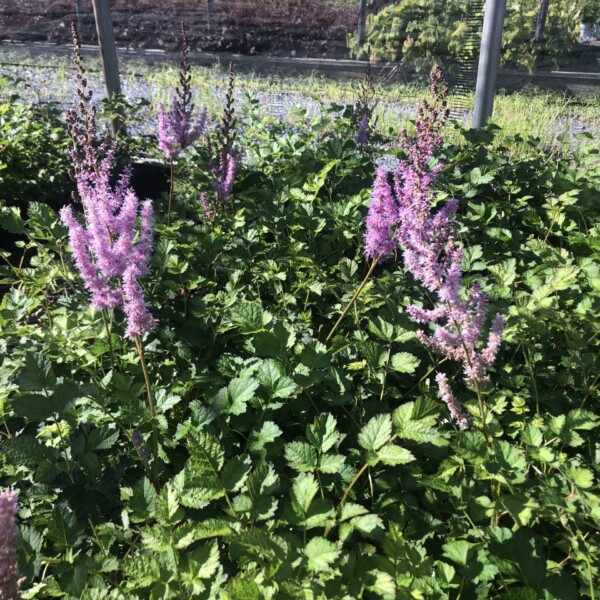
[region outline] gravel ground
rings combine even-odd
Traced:
[[[55,103],[66,110],[76,102],[76,81],[74,68],[69,66],[53,67],[53,57],[36,57],[34,63],[29,66],[22,64],[31,62],[18,55],[3,52],[0,46],[0,75],[7,75],[18,83],[0,88],[0,99],[15,93],[35,103]],[[169,88],[158,85],[150,85],[147,78],[131,69],[123,68],[122,89],[127,101],[133,105],[144,100],[148,104],[140,108],[135,122],[128,125],[131,134],[149,134],[155,132],[156,116],[156,106],[159,100],[167,100],[171,92]],[[274,84],[266,90],[252,91],[253,96],[259,101],[262,112],[280,120],[289,120],[295,108],[299,106],[304,108],[308,119],[318,116],[323,108],[318,101],[305,93],[292,91]],[[559,120],[555,123],[556,135],[562,134],[567,129],[572,133],[590,132],[598,141],[600,130],[591,130],[587,124],[575,118]],[[380,102],[378,107],[387,113],[397,115],[399,119],[414,115],[416,107],[408,99],[404,102]],[[221,83],[207,89],[213,106],[222,106],[225,97],[226,75],[221,76]],[[96,71],[88,73],[89,85],[97,103],[104,95],[102,74]],[[236,99],[236,110],[240,112],[246,92],[243,75],[238,74],[235,91]],[[466,111],[462,111],[453,116],[468,122],[471,115]],[[197,106],[204,104],[196,99]]]
[[[7,64],[3,59],[0,51],[0,75],[7,75],[17,83],[0,89],[0,99],[15,93],[35,103],[55,103],[66,110],[77,103],[75,71],[72,67],[26,66],[19,64]],[[134,126],[130,127],[131,133],[140,134],[154,133],[154,128],[156,121],[156,107],[159,100],[165,101],[171,93],[170,88],[149,85],[148,79],[141,75],[123,75],[121,79],[122,92],[128,102],[134,104],[145,100],[150,104],[139,109],[138,118]],[[250,93],[259,102],[265,113],[279,120],[290,120],[293,113],[299,106],[306,110],[306,118],[311,119],[320,115],[322,111],[321,103],[304,93],[292,91],[272,85],[268,90],[254,90]],[[105,94],[102,83],[102,74],[98,72],[88,72],[88,84],[93,93],[93,100],[97,103]],[[221,78],[222,82],[209,89],[210,101],[214,106],[222,106],[225,99],[227,77],[224,73]],[[380,104],[388,111],[392,111],[399,116],[413,116],[416,106],[412,103],[388,102]],[[243,76],[238,76],[235,89],[236,110],[240,111],[246,95]],[[198,98],[194,98],[197,105],[202,105]]]

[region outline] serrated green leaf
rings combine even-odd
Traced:
[[[395,465],[406,464],[415,460],[416,460],[413,454],[408,450],[394,444],[387,444],[376,451],[375,454],[377,460],[387,465]]]
[[[202,579],[207,579],[213,576],[219,565],[220,559],[217,541],[213,541],[192,552],[188,557],[187,564],[189,570],[193,573],[194,577]]]
[[[177,522],[181,515],[179,508],[179,500],[177,491],[169,482],[161,491],[156,500],[155,507],[156,518],[159,524],[164,525],[169,525]]]
[[[127,506],[133,513],[131,517],[132,521],[139,522],[145,520],[154,516],[157,493],[154,487],[148,478],[144,478],[132,489],[132,494]]]
[[[375,569],[368,572],[365,580],[367,589],[376,594],[385,600],[395,600],[396,596],[396,584],[394,578],[387,572]]]
[[[456,563],[462,566],[466,566],[469,560],[475,553],[477,545],[466,541],[467,540],[454,540],[442,545],[444,557],[445,556]]]
[[[390,361],[390,368],[395,371],[403,373],[413,374],[420,363],[418,358],[411,354],[406,352],[402,352],[392,355]]]
[[[285,456],[291,467],[300,472],[306,472],[315,470],[318,466],[316,449],[304,442],[297,441],[285,445]]]
[[[358,504],[350,502],[348,502],[341,506],[340,516],[339,518],[341,522],[351,519],[351,518],[364,515],[368,513],[368,510],[364,507]]]
[[[251,452],[256,452],[262,450],[266,444],[273,442],[281,436],[282,431],[273,421],[265,421],[262,425],[260,431],[253,431],[250,436],[248,446]]]
[[[249,456],[240,457],[238,456],[229,460],[224,467],[221,476],[221,480],[226,489],[233,492],[240,490],[244,484],[248,476],[252,463]]]
[[[259,382],[253,378],[234,378],[227,387],[230,403],[228,411],[230,414],[237,415],[243,414],[246,410],[246,405],[248,401],[254,397],[254,393],[259,386]]]
[[[271,314],[263,310],[262,305],[255,303],[243,303],[236,307],[232,314],[232,320],[239,328],[241,333],[247,335],[264,331],[265,326],[271,322],[272,318]]]
[[[169,394],[165,389],[159,389],[156,393],[156,409],[157,413],[161,414],[165,413],[180,402],[181,402],[181,397],[177,395]]]
[[[569,478],[575,486],[582,488],[589,488],[593,486],[594,482],[594,476],[591,470],[584,468],[572,466],[568,470],[568,474]]]
[[[328,473],[332,474],[337,473],[341,470],[345,462],[345,456],[338,454],[326,454],[319,457],[318,464],[318,470],[323,473]]]
[[[324,453],[333,447],[340,440],[340,433],[336,430],[337,424],[336,419],[330,414],[321,414],[314,420],[313,424],[307,427],[307,439],[319,452]]]
[[[309,473],[303,473],[296,478],[293,483],[291,496],[293,509],[299,517],[304,518],[307,514],[310,506],[319,488],[318,484],[314,476]]]
[[[258,585],[253,578],[252,573],[246,572],[240,572],[234,579],[230,580],[224,593],[223,600],[263,600],[264,597]]]
[[[176,548],[181,549],[185,548],[197,541],[213,537],[223,537],[232,535],[233,531],[229,524],[225,521],[217,519],[210,519],[200,522],[195,521],[184,523],[177,527],[173,535]]]
[[[53,412],[51,403],[49,398],[41,394],[25,394],[14,399],[12,406],[15,414],[26,418],[30,421],[39,422],[46,420],[51,416]]]
[[[330,565],[334,564],[340,553],[340,551],[335,544],[322,537],[315,537],[309,541],[304,550],[304,554],[308,560],[308,569],[315,572],[321,572],[329,570]]]
[[[189,438],[188,445],[188,450],[190,454],[188,464],[195,474],[209,474],[214,475],[219,473],[223,466],[224,462],[224,452],[219,442],[211,435],[205,432],[201,431],[192,433]]]
[[[392,427],[391,420],[389,415],[379,415],[372,418],[363,428],[359,434],[358,441],[361,447],[367,450],[375,451],[388,442],[391,437]]]
[[[0,451],[6,456],[8,463],[17,466],[25,465],[30,466],[36,466],[46,458],[51,460],[55,454],[54,448],[47,448],[41,445],[35,437],[28,435],[22,434],[18,436],[4,441],[0,446]]]
[[[27,391],[36,391],[51,390],[56,382],[56,378],[50,361],[45,357],[40,354],[26,354],[25,365],[19,376],[18,381],[19,389]]]

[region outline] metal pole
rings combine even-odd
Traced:
[[[80,37],[82,34],[82,12],[83,14],[82,0],[76,0],[76,11],[77,27]]]
[[[481,128],[492,115],[496,80],[497,75],[506,7],[506,0],[486,0],[479,63],[478,67],[472,128]]]
[[[116,94],[121,94],[121,90],[115,41],[108,0],[92,0],[100,50],[102,58],[106,90],[109,101]],[[124,132],[124,116],[121,111],[117,111],[120,115],[112,119],[112,133],[116,136],[119,131]]]

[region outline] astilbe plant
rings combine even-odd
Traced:
[[[17,496],[14,490],[8,488],[0,491],[0,600],[16,600],[19,596],[19,588],[24,579],[20,575],[18,566],[17,549],[17,531],[16,518],[19,508]]]
[[[214,179],[211,202],[211,195],[206,192],[201,192],[200,199],[205,215],[213,225],[219,212],[230,199],[238,164],[238,157],[234,148],[236,137],[236,119],[234,103],[234,88],[235,82],[232,63],[229,67],[228,85],[226,94],[224,110],[218,127],[214,134],[207,139],[209,156],[211,161],[211,173]]]
[[[425,289],[436,296],[438,303],[430,310],[413,305],[406,310],[412,319],[418,323],[436,326],[433,333],[418,332],[419,340],[447,358],[461,363],[466,383],[476,388],[482,420],[485,429],[485,417],[480,387],[489,380],[488,371],[494,363],[500,344],[505,321],[501,315],[495,315],[485,346],[481,347],[485,328],[488,300],[479,283],[475,283],[464,297],[461,290],[463,247],[457,242],[457,223],[454,217],[459,201],[452,199],[436,212],[431,211],[434,200],[434,185],[444,165],[431,166],[443,139],[440,131],[448,117],[447,100],[447,88],[439,89],[444,77],[439,67],[432,72],[431,101],[425,100],[419,108],[413,138],[404,130],[402,136],[403,146],[407,156],[393,175],[391,184],[388,171],[380,166],[377,171],[366,221],[365,255],[373,261],[367,275],[350,301],[350,305],[361,291],[377,263],[388,258],[400,247],[406,268]],[[454,420],[463,428],[467,423],[452,393],[446,375],[439,373],[436,378],[442,400],[446,403]],[[329,335],[328,340],[347,311],[348,306]]]
[[[194,114],[195,108],[192,98],[191,81],[191,73],[189,59],[189,47],[184,22],[181,26],[182,52],[183,57],[180,64],[179,83],[172,97],[170,111],[159,101],[158,105],[158,140],[159,146],[169,160],[170,168],[170,186],[168,206],[168,222],[170,225],[174,185],[174,161],[183,150],[193,145],[205,132],[207,121],[207,109],[202,109],[196,119]]]
[[[108,138],[98,140],[96,110],[92,104],[81,56],[78,35],[73,24],[72,29],[75,46],[74,61],[77,68],[79,104],[67,112],[66,119],[72,145],[69,151],[73,167],[78,198],[83,208],[85,225],[81,224],[70,206],[65,206],[60,213],[62,222],[68,227],[70,245],[78,270],[91,296],[91,304],[99,310],[121,308],[127,319],[126,336],[132,339],[154,329],[156,323],[146,306],[138,279],[149,272],[148,264],[152,246],[153,222],[153,209],[150,199],[141,203],[130,185],[131,170],[126,168],[114,186],[110,181],[116,164],[116,143]],[[137,231],[138,217],[141,225]]]
[[[73,142],[70,152],[78,198],[83,208],[83,224],[69,205],[60,210],[61,221],[69,229],[69,244],[78,270],[85,286],[91,296],[91,304],[105,315],[103,310],[121,308],[126,318],[125,336],[134,341],[144,372],[151,416],[155,418],[155,409],[141,339],[143,335],[152,331],[158,324],[147,306],[139,279],[148,274],[153,237],[153,209],[150,199],[141,203],[130,185],[131,169],[126,169],[115,184],[111,184],[111,176],[116,164],[116,143],[108,139],[97,141],[96,109],[90,104],[91,93],[88,89],[81,60],[77,32],[73,26],[75,45],[75,62],[78,69],[78,93],[80,101],[77,108],[69,110],[66,117],[69,133]],[[154,428],[154,469],[157,461],[157,436]],[[107,324],[107,334],[112,354],[111,333]]]
[[[369,141],[371,125],[371,120],[375,106],[373,80],[370,61],[367,61],[367,65],[364,78],[361,84],[358,99],[353,108],[353,114],[356,127],[356,132],[354,138],[355,142],[360,146],[366,145]]]

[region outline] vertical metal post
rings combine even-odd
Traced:
[[[207,0],[207,26],[208,30],[212,30],[214,26],[214,0]]]
[[[108,0],[92,0],[100,50],[102,59],[106,90],[109,101],[116,94],[121,94],[121,90],[115,41]],[[112,133],[116,136],[119,131],[124,132],[124,116],[121,112],[119,116],[112,119]]]
[[[359,0],[358,7],[358,25],[357,29],[358,33],[358,38],[357,43],[359,48],[362,47],[365,41],[366,31],[366,25],[367,0]]]
[[[82,15],[83,13],[82,0],[76,0],[76,11],[77,29],[79,33],[80,37],[82,34]]]
[[[472,127],[477,128],[482,127],[492,115],[496,81],[498,69],[506,6],[506,0],[486,0],[481,44],[475,96],[475,102]]]

